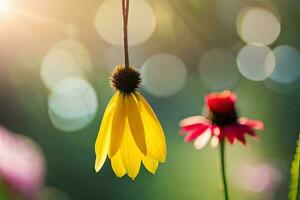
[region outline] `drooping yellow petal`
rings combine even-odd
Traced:
[[[135,143],[131,133],[130,130],[128,123],[127,122],[124,137],[120,150],[121,152],[121,157],[124,167],[125,168],[128,175],[130,177],[134,180],[135,178],[138,174],[140,169],[141,161],[141,157],[142,155],[140,151]]]
[[[99,131],[96,141],[95,146],[96,159],[95,164],[95,168],[96,172],[100,171],[106,159],[109,147],[110,139],[111,126],[112,116],[114,112],[115,108],[116,98],[117,100],[118,93],[116,93],[111,99],[104,113]]]
[[[145,167],[150,173],[155,174],[156,171],[158,167],[158,161],[157,161],[153,159],[149,156],[145,157],[146,156],[143,156],[142,161]]]
[[[117,152],[122,142],[124,134],[126,119],[127,121],[126,110],[125,98],[124,94],[123,94],[119,92],[116,101],[116,106],[114,114],[113,112],[113,117],[111,126],[112,126],[111,132],[111,136],[109,152],[108,154],[111,159]]]
[[[134,96],[135,95],[129,94],[130,95],[126,96],[126,106],[128,117],[128,121],[132,136],[137,146],[144,155],[147,155],[147,151],[145,138],[145,134],[144,127],[139,106]]]
[[[111,163],[113,170],[115,173],[117,177],[121,177],[125,175],[126,173],[126,171],[123,164],[121,158],[121,154],[119,150],[118,153],[111,159]]]
[[[164,133],[160,123],[151,107],[148,103],[144,98],[144,97],[137,92],[134,93],[134,94],[138,101],[140,106],[142,119],[144,124],[146,141],[148,155],[149,155],[154,159],[158,161],[164,162],[166,158],[166,143]]]

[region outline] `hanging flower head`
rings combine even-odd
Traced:
[[[153,174],[156,172],[158,166],[158,162],[164,162],[166,157],[166,145],[163,130],[158,119],[150,106],[140,93],[136,91],[141,81],[139,72],[134,67],[125,67],[124,65],[120,65],[115,68],[111,78],[111,85],[117,91],[109,103],[104,114],[95,146],[96,157],[95,168],[97,172],[101,169],[107,156],[111,159],[111,163],[113,170],[118,177],[122,177],[127,173],[130,178],[135,179],[139,171],[141,163],[143,163],[146,169]]]
[[[211,146],[217,146],[219,142],[226,139],[232,144],[238,140],[244,144],[246,144],[245,135],[247,134],[253,136],[254,138],[258,137],[253,129],[261,130],[264,126],[261,121],[253,120],[245,118],[239,118],[235,107],[236,99],[236,95],[229,91],[224,91],[220,93],[211,93],[205,97],[206,108],[206,112],[207,112],[205,116],[196,116],[185,119],[180,122],[181,131],[184,135],[186,132],[185,139],[186,142],[190,142],[194,141],[194,144],[197,149],[202,149],[211,139]]]
[[[166,143],[162,127],[151,107],[139,92],[136,91],[141,83],[140,73],[134,68],[129,65],[128,40],[128,27],[129,5],[129,0],[122,0],[123,25],[124,57],[125,64],[117,66],[112,74],[111,81],[111,86],[117,91],[110,101],[103,116],[98,136],[96,140],[95,149],[96,156],[95,169],[98,172],[102,168],[107,156],[111,159],[111,165],[115,173],[119,178],[126,174],[133,179],[139,174],[141,162],[148,171],[154,174],[158,166],[158,162],[164,162],[166,158]]]

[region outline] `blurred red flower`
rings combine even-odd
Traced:
[[[190,142],[194,141],[195,148],[199,149],[203,148],[211,139],[211,144],[213,147],[218,145],[219,142],[226,139],[232,144],[237,140],[246,145],[245,135],[248,134],[255,138],[257,137],[254,129],[260,130],[264,128],[264,125],[261,121],[244,118],[238,118],[235,106],[236,100],[236,95],[229,91],[224,91],[220,93],[211,93],[205,97],[206,108],[207,112],[205,116],[195,116],[184,119],[180,122],[181,132],[184,136],[185,133],[185,141]]]
[[[10,195],[22,196],[22,199],[36,200],[38,193],[43,186],[44,181],[45,169],[45,162],[43,154],[39,146],[28,137],[12,133],[6,129],[0,126],[0,178],[4,183],[9,190]]]

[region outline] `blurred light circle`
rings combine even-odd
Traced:
[[[70,53],[60,49],[51,49],[45,57],[42,65],[41,72],[41,77],[44,82],[49,89],[52,89],[58,82],[66,77],[73,76],[83,76],[83,72],[82,71],[79,67],[75,60]]]
[[[277,93],[282,94],[287,94],[294,91],[298,88],[300,88],[300,79],[298,79],[298,80],[288,84],[282,84],[275,81],[270,78],[269,78],[264,81],[264,85],[269,89]]]
[[[64,131],[71,132],[80,130],[86,127],[93,119],[96,113],[98,106],[97,97],[95,92],[92,86],[88,82],[83,79],[76,77],[69,77],[59,82],[53,90],[48,99],[48,111],[50,119],[54,126]]]
[[[263,46],[264,45],[268,45],[274,42],[280,34],[281,28],[280,22],[276,16],[270,11],[260,7],[248,7],[241,11],[239,15],[237,23],[237,28],[239,36],[247,43],[250,44]]]
[[[227,49],[223,48],[215,48],[206,52],[201,59],[199,67],[200,71],[200,76],[202,80],[210,89],[215,90],[221,90],[233,88],[237,83],[239,79],[239,73],[236,64],[236,57],[234,53]]]
[[[253,193],[270,192],[277,188],[279,184],[282,180],[282,174],[277,167],[271,165],[266,163],[260,163],[256,164],[240,165],[237,167],[236,174],[239,176],[234,177],[234,181],[236,185],[243,189]]]
[[[250,80],[256,81],[260,81],[264,80],[270,76],[272,76],[271,75],[275,68],[275,57],[271,49],[265,46],[261,47],[258,46],[246,45],[240,51],[237,58],[238,69],[243,76]]]
[[[84,77],[86,72],[90,69],[92,65],[90,57],[88,51],[78,42],[74,40],[64,40],[59,42],[52,46],[45,56],[41,67],[40,74],[41,78],[47,87],[51,89],[61,80],[68,77],[76,76],[80,77]]]
[[[117,46],[112,46],[108,48],[107,48],[106,52],[105,61],[105,67],[106,67],[111,70],[115,68],[118,65],[122,63],[124,63],[124,58],[123,47]],[[145,61],[146,57],[142,48],[135,46],[129,48],[130,64],[131,65],[137,68],[140,68],[144,61]]]
[[[46,187],[39,193],[38,200],[69,200],[69,199],[68,195],[64,192],[56,188],[50,187]]]
[[[187,70],[185,65],[183,61],[179,58],[175,56],[170,54],[162,53],[163,54],[158,54],[151,57],[144,63],[141,69],[142,79],[143,80],[142,84],[145,90],[151,94],[158,97],[168,97],[173,95],[180,91],[184,86],[186,81],[187,75]]]
[[[128,30],[128,41],[130,45],[135,45],[140,44],[144,42],[151,37],[155,29],[156,25],[156,17],[152,7],[151,6],[148,1],[142,0],[130,0],[130,6]],[[107,42],[114,45],[123,45],[123,38],[122,33],[123,33],[121,1],[119,0],[105,0],[100,6],[96,14],[94,23],[97,30],[101,37]]]
[[[42,187],[44,182],[45,170],[45,163],[44,156],[39,146],[33,141],[29,138],[25,136],[12,133],[6,129],[0,126],[0,173],[1,181],[4,181],[5,185],[7,185],[9,189],[27,199],[36,199],[37,194]]]
[[[291,83],[300,77],[300,54],[298,50],[290,46],[286,45],[282,45],[277,47],[273,50],[275,57],[276,62],[276,66],[274,71],[271,76],[271,79],[279,83],[286,84]]]
[[[234,30],[235,32],[236,24],[236,19],[239,14],[240,11],[243,6],[244,2],[240,0],[225,0],[227,1],[221,0],[216,0],[216,13],[218,17],[224,28],[231,31]]]
[[[67,40],[63,40],[56,43],[54,47],[60,49],[64,50],[67,52],[69,52],[78,64],[81,69],[85,70],[85,72],[89,72],[91,70],[92,66],[92,62],[89,51],[84,47],[82,43],[76,40],[72,39],[65,39]]]

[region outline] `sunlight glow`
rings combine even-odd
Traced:
[[[0,0],[0,11],[5,11],[10,9],[11,7],[11,6],[7,0]]]

